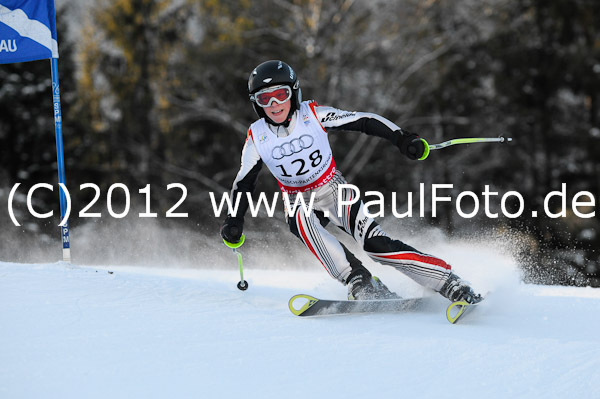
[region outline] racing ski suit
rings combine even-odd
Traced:
[[[315,101],[304,101],[294,113],[288,126],[269,124],[264,117],[253,123],[250,127],[242,153],[240,169],[234,181],[231,193],[232,202],[241,193],[240,203],[237,214],[228,216],[242,219],[248,207],[245,193],[254,191],[259,173],[264,163],[277,180],[281,190],[290,196],[290,203],[295,203],[297,194],[302,196],[308,205],[312,193],[314,197],[312,212],[306,213],[302,206],[297,207],[293,216],[287,215],[287,222],[292,233],[297,236],[318,260],[332,277],[346,284],[352,271],[363,266],[359,260],[324,227],[331,222],[353,237],[371,259],[385,265],[392,266],[423,286],[439,292],[451,273],[451,266],[439,258],[425,254],[406,244],[387,235],[376,221],[365,215],[363,201],[353,202],[355,191],[349,188],[341,172],[337,169],[328,140],[328,131],[335,130],[357,131],[387,139],[397,145],[406,133],[392,122],[376,114],[361,112],[350,112],[326,106],[319,106]],[[344,201],[338,210],[340,200]]]

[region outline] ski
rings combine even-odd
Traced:
[[[328,300],[320,299],[304,294],[300,294],[292,297],[289,301],[289,308],[292,313],[298,316],[317,316],[343,314],[366,313],[397,312],[408,311],[416,309],[419,305],[423,303],[424,298],[395,299],[375,300]],[[297,308],[293,306],[296,301]]]
[[[446,314],[448,321],[452,324],[457,323],[465,314],[474,309],[479,302],[472,304],[465,301],[457,301],[450,304],[447,309]]]

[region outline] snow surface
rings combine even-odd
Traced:
[[[51,264],[21,264],[0,262],[0,398],[418,398],[600,398],[600,289],[523,285],[510,259],[475,248],[469,256],[478,267],[465,268],[459,272],[481,290],[493,291],[484,302],[457,325],[450,325],[444,316],[447,300],[420,287],[392,269],[382,267],[375,272],[392,288],[406,296],[432,296],[427,306],[415,312],[303,318],[292,315],[286,303],[293,294],[306,293],[325,298],[344,298],[345,288],[327,276],[324,271],[257,270],[245,263],[245,273],[251,287],[243,293],[235,287],[239,277],[235,257],[230,253],[232,267],[228,270],[208,270],[112,266],[108,267],[74,266],[60,262]],[[450,246],[444,252],[452,258]]]

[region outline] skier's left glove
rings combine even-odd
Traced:
[[[399,148],[401,153],[405,155],[412,160],[421,160],[426,158],[426,152],[428,156],[428,147],[427,143],[416,134],[407,131],[400,129],[395,132],[395,145]]]
[[[234,244],[239,243],[242,235],[243,229],[244,219],[239,217],[235,217],[228,215],[223,224],[221,231],[221,235],[224,240],[230,243]]]

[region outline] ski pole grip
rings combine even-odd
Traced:
[[[243,233],[240,238],[240,241],[236,243],[232,243],[227,241],[224,239],[223,240],[224,244],[228,247],[232,249],[236,249],[240,247],[244,244],[245,240],[245,236]]]

